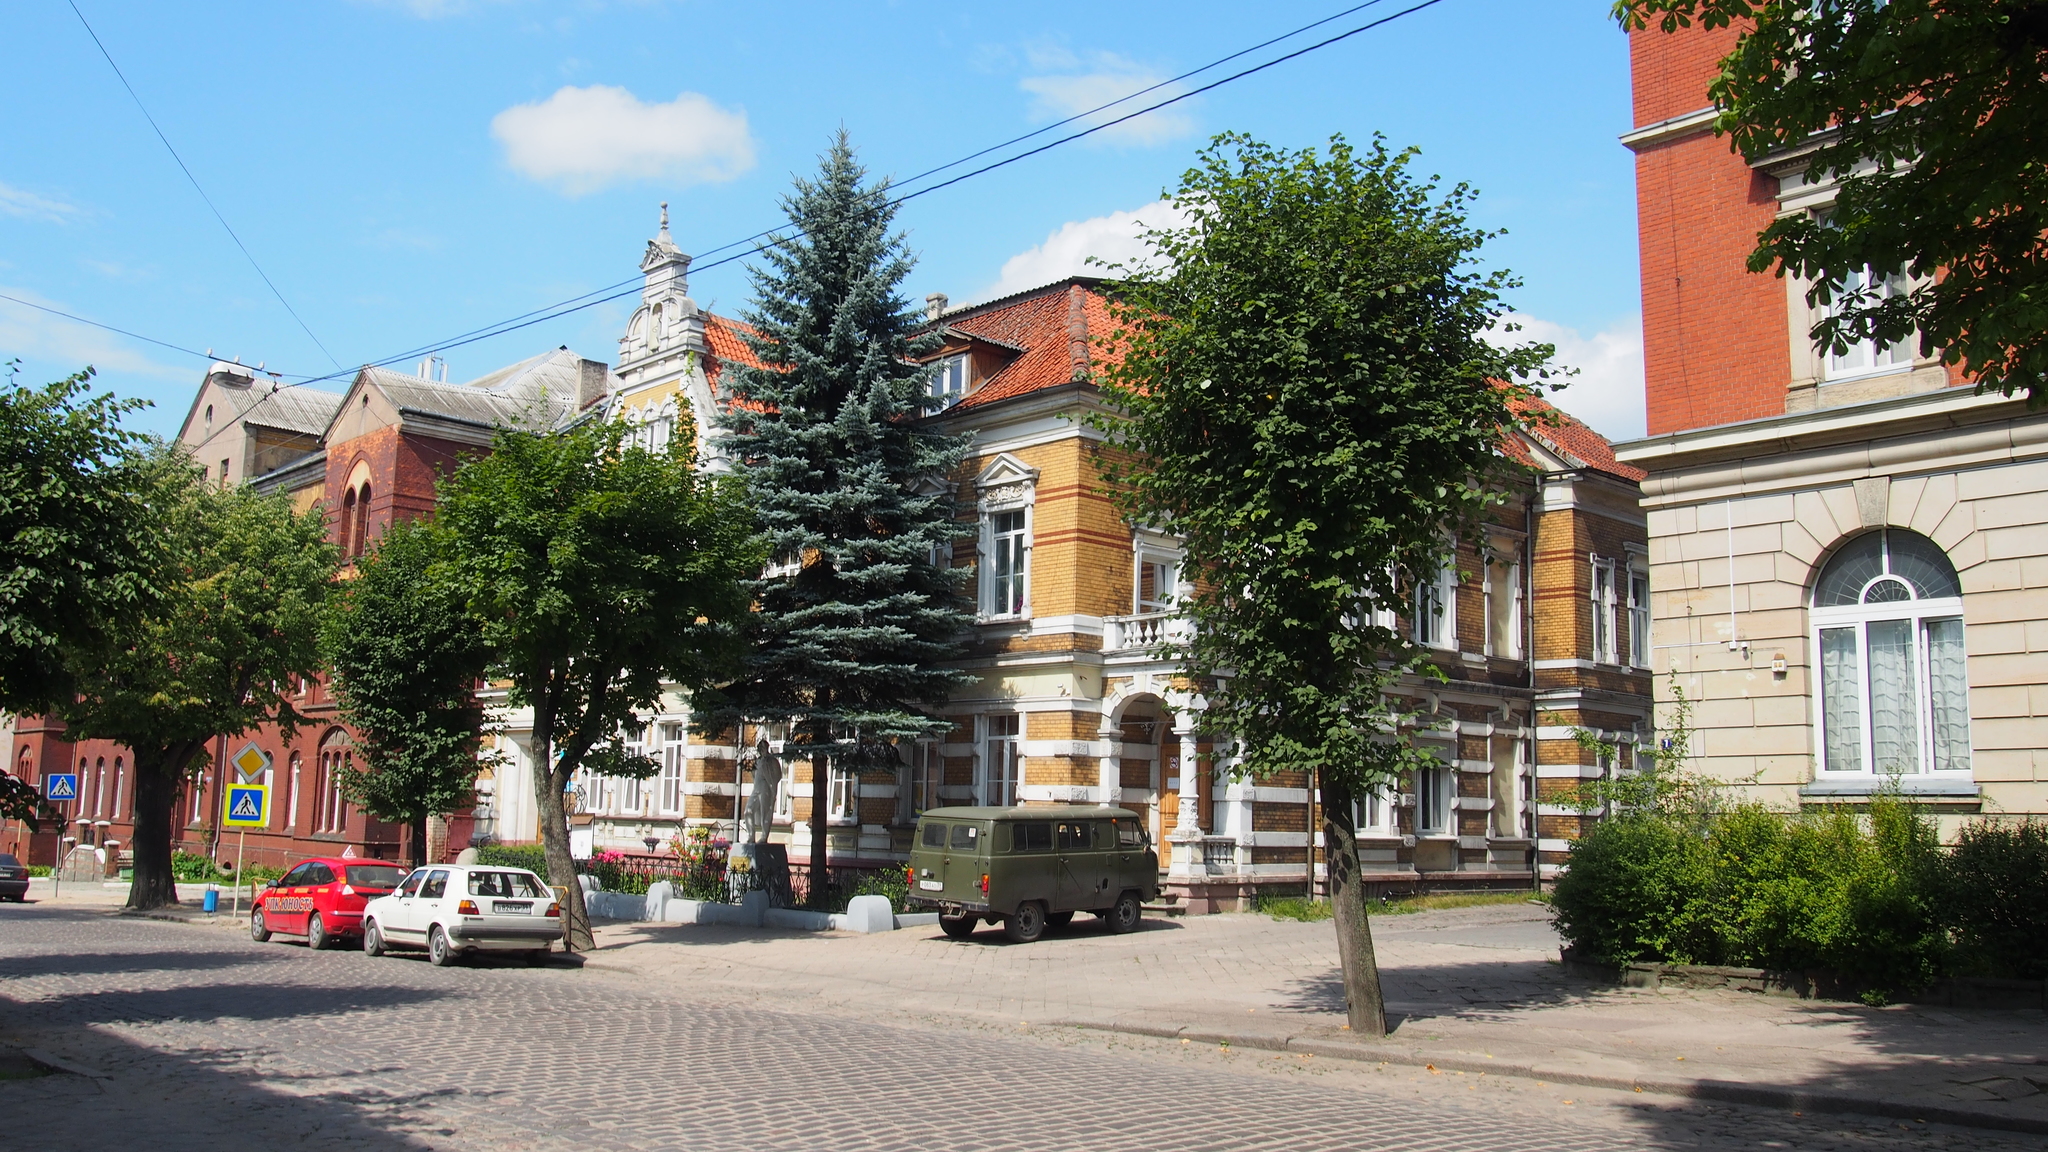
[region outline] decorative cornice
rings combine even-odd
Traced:
[[[1637,152],[1681,138],[1711,130],[1719,114],[1719,110],[1711,106],[1690,113],[1649,124],[1620,135],[1619,141],[1633,151]]]

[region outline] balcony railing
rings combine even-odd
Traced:
[[[1105,619],[1104,652],[1137,653],[1185,643],[1191,637],[1191,625],[1185,617],[1175,612],[1155,612],[1109,617]]]

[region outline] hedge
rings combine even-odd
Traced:
[[[1863,815],[1843,809],[1790,814],[1746,804],[1707,814],[1649,810],[1619,814],[1597,824],[1575,843],[1554,894],[1558,930],[1577,954],[1612,965],[1648,960],[1799,971],[1828,970],[1865,991],[1865,999],[1880,1003],[1918,990],[1949,974],[2048,977],[2048,825],[1981,822],[1968,826],[1953,849],[1943,849],[1930,820],[1903,799],[1880,795]]]

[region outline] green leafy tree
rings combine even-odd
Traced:
[[[160,567],[149,577],[161,596],[151,615],[95,648],[74,650],[70,670],[78,696],[58,710],[75,736],[111,740],[130,748],[134,766],[134,874],[127,906],[147,910],[176,901],[171,856],[173,807],[180,782],[194,778],[208,763],[207,743],[217,736],[232,737],[270,723],[289,733],[305,720],[293,707],[288,684],[319,669],[319,621],[336,562],[323,511],[295,511],[288,496],[205,484],[179,453],[165,449],[156,460],[158,478],[147,500],[162,543]]]
[[[749,606],[741,581],[758,569],[760,556],[739,482],[696,472],[691,436],[681,429],[662,454],[622,445],[625,428],[616,422],[594,422],[554,435],[500,432],[491,454],[465,462],[443,486],[435,524],[445,535],[448,572],[489,652],[489,675],[508,681],[510,702],[532,710],[533,777],[549,880],[567,888],[565,941],[572,950],[593,946],[581,889],[575,879],[563,796],[579,769],[643,778],[655,771],[652,760],[626,754],[620,732],[636,725],[635,715],[655,707],[667,682],[691,691],[732,676],[739,660],[737,629]]]
[[[342,716],[353,731],[361,763],[345,770],[340,784],[348,799],[379,819],[405,824],[411,829],[411,863],[425,863],[428,818],[449,813],[473,801],[485,715],[474,689],[488,662],[487,649],[441,559],[446,541],[430,522],[394,524],[371,554],[357,562],[355,578],[338,587],[323,626],[323,650],[336,687]]]
[[[0,389],[0,708],[19,714],[43,712],[70,698],[74,687],[64,654],[83,646],[94,646],[140,619],[153,601],[149,576],[158,543],[143,501],[151,467],[140,436],[120,429],[121,418],[147,404],[88,393],[92,368],[37,390],[9,383]]]
[[[4,768],[0,768],[0,821],[15,820],[23,823],[33,832],[39,830],[40,795],[36,788],[8,773]]]
[[[735,372],[726,446],[746,484],[775,569],[751,586],[758,604],[746,674],[728,690],[729,714],[790,725],[789,751],[812,760],[811,834],[814,896],[825,895],[827,775],[895,764],[892,741],[929,734],[947,727],[929,711],[967,677],[951,667],[971,619],[960,576],[933,561],[957,534],[950,478],[967,454],[967,438],[942,434],[924,423],[931,370],[913,363],[937,345],[915,335],[923,320],[898,291],[913,262],[894,221],[885,180],[869,186],[843,131],[823,158],[816,180],[800,180],[783,204],[796,234],[763,247],[765,266],[754,270],[751,347],[764,366]]]
[[[1382,1035],[1384,1015],[1357,856],[1353,801],[1425,761],[1398,733],[1405,716],[1387,693],[1403,672],[1430,670],[1395,621],[1414,608],[1412,589],[1451,562],[1453,535],[1479,525],[1512,467],[1497,451],[1518,389],[1503,383],[1543,370],[1549,347],[1500,348],[1482,337],[1506,311],[1499,294],[1514,281],[1470,266],[1486,235],[1464,222],[1471,193],[1462,185],[1446,193],[1408,173],[1410,152],[1390,153],[1380,140],[1362,154],[1335,137],[1327,153],[1279,151],[1239,134],[1216,137],[1171,195],[1189,225],[1146,234],[1162,261],[1111,286],[1119,326],[1098,361],[1102,385],[1117,413],[1100,421],[1112,444],[1136,461],[1113,469],[1114,488],[1134,521],[1167,527],[1183,539],[1194,591],[1180,604],[1195,625],[1181,658],[1207,697],[1203,728],[1236,746],[1242,774],[1310,771],[1317,782],[1351,1028]]]
[[[1809,277],[1808,304],[1825,309],[1810,333],[1818,344],[1840,351],[1863,339],[1888,344],[1918,335],[1921,351],[1963,368],[1985,386],[2041,402],[2048,365],[2048,167],[2043,167],[2039,132],[2048,115],[2048,6],[2027,0],[1617,0],[1613,12],[1624,28],[1738,27],[1743,32],[1709,89],[1722,134],[1749,160],[1786,148],[1812,146],[1810,172],[1837,181],[1838,201],[1825,219],[1802,213],[1780,217],[1761,232],[1748,268]],[[1910,279],[1903,294],[1883,281],[1897,272]]]

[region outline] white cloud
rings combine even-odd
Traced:
[[[1080,274],[1104,275],[1102,267],[1086,263],[1091,255],[1110,263],[1138,264],[1152,256],[1152,248],[1141,239],[1140,233],[1149,228],[1173,228],[1185,226],[1185,216],[1166,201],[1155,201],[1138,209],[1062,224],[1041,243],[1006,260],[996,282],[978,295],[980,299],[992,299]]]
[[[1038,49],[1028,53],[1034,67],[1059,69],[1059,73],[1028,76],[1020,81],[1020,87],[1034,97],[1031,113],[1035,119],[1049,121],[1071,117],[1160,83],[1166,76],[1113,53],[1092,53],[1085,61],[1062,49]],[[1149,146],[1192,135],[1196,126],[1184,102],[1105,128],[1088,139]],[[1182,90],[1174,84],[1083,120],[1086,125],[1106,123]]]
[[[103,372],[118,372],[193,383],[198,377],[195,369],[164,365],[133,349],[125,340],[113,334],[0,299],[0,360],[16,356],[68,366],[67,371],[91,365]],[[0,293],[66,311],[75,311],[25,288],[0,285]]]
[[[723,109],[701,94],[684,92],[668,103],[645,103],[622,87],[595,85],[588,87],[564,86],[543,102],[516,105],[499,113],[491,122],[492,135],[504,146],[507,162],[517,171],[575,197],[626,180],[658,178],[681,184],[730,180],[750,169],[756,160],[745,111]]]
[[[1517,314],[1511,319],[1523,329],[1502,337],[1517,343],[1544,342],[1556,345],[1555,364],[1580,370],[1550,401],[1611,440],[1637,439],[1646,434],[1646,403],[1641,316],[1630,314],[1589,337],[1561,324]]]
[[[81,212],[78,208],[67,203],[42,197],[0,182],[0,213],[27,219],[36,219],[57,223],[64,223]]]

